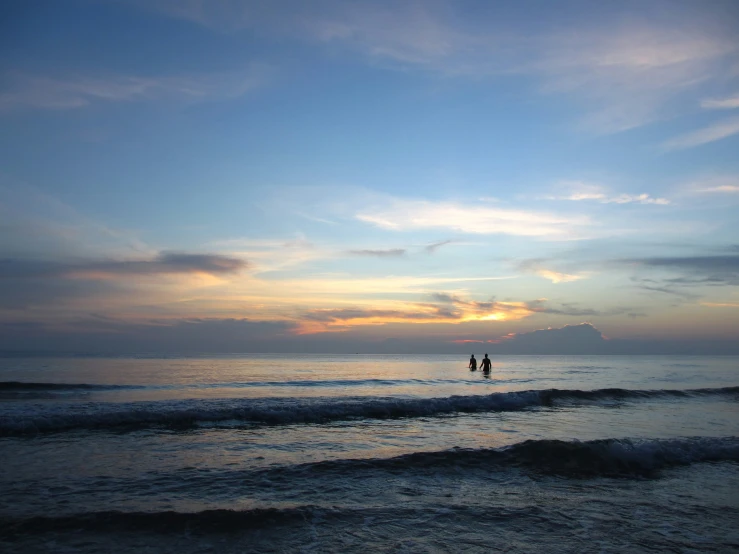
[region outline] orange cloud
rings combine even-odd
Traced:
[[[444,294],[439,294],[434,296],[441,303],[412,303],[402,302],[388,303],[387,307],[375,308],[348,307],[344,308],[313,309],[303,314],[299,319],[299,334],[306,334],[331,331],[359,326],[373,326],[394,323],[437,324],[455,324],[478,321],[506,321],[522,319],[537,312],[523,302],[482,302],[465,300],[458,297]]]

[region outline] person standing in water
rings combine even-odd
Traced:
[[[486,353],[483,360],[482,361],[482,368],[483,372],[487,372],[486,373],[491,371],[491,361],[488,357],[488,354]]]
[[[472,354],[470,359],[468,367],[471,369],[469,370],[475,371],[477,368],[477,361],[474,356],[474,354]]]

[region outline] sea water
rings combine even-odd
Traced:
[[[30,552],[124,552],[128,551],[215,552],[522,552],[739,551],[739,357],[600,356],[496,356],[490,374],[468,371],[465,360],[455,356],[299,355],[240,355],[236,356],[0,358],[0,550]]]

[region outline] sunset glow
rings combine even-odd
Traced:
[[[739,344],[739,219],[738,13],[694,2],[672,2],[669,7],[545,5],[531,13],[479,3],[322,3],[311,7],[281,2],[258,7],[248,1],[122,2],[40,2],[36,9],[15,9],[8,39],[11,60],[3,68],[0,194],[0,347],[11,349],[83,349],[88,347],[134,349],[139,337],[167,331],[166,347],[235,351],[268,348],[341,351],[454,347],[464,341],[517,342],[524,333],[589,323],[603,335],[652,345]]]

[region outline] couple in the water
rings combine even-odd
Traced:
[[[481,361],[482,367],[483,372],[490,372],[491,368],[491,361],[488,357],[488,354],[486,353],[483,360]],[[468,368],[473,371],[477,370],[477,361],[472,353]]]

